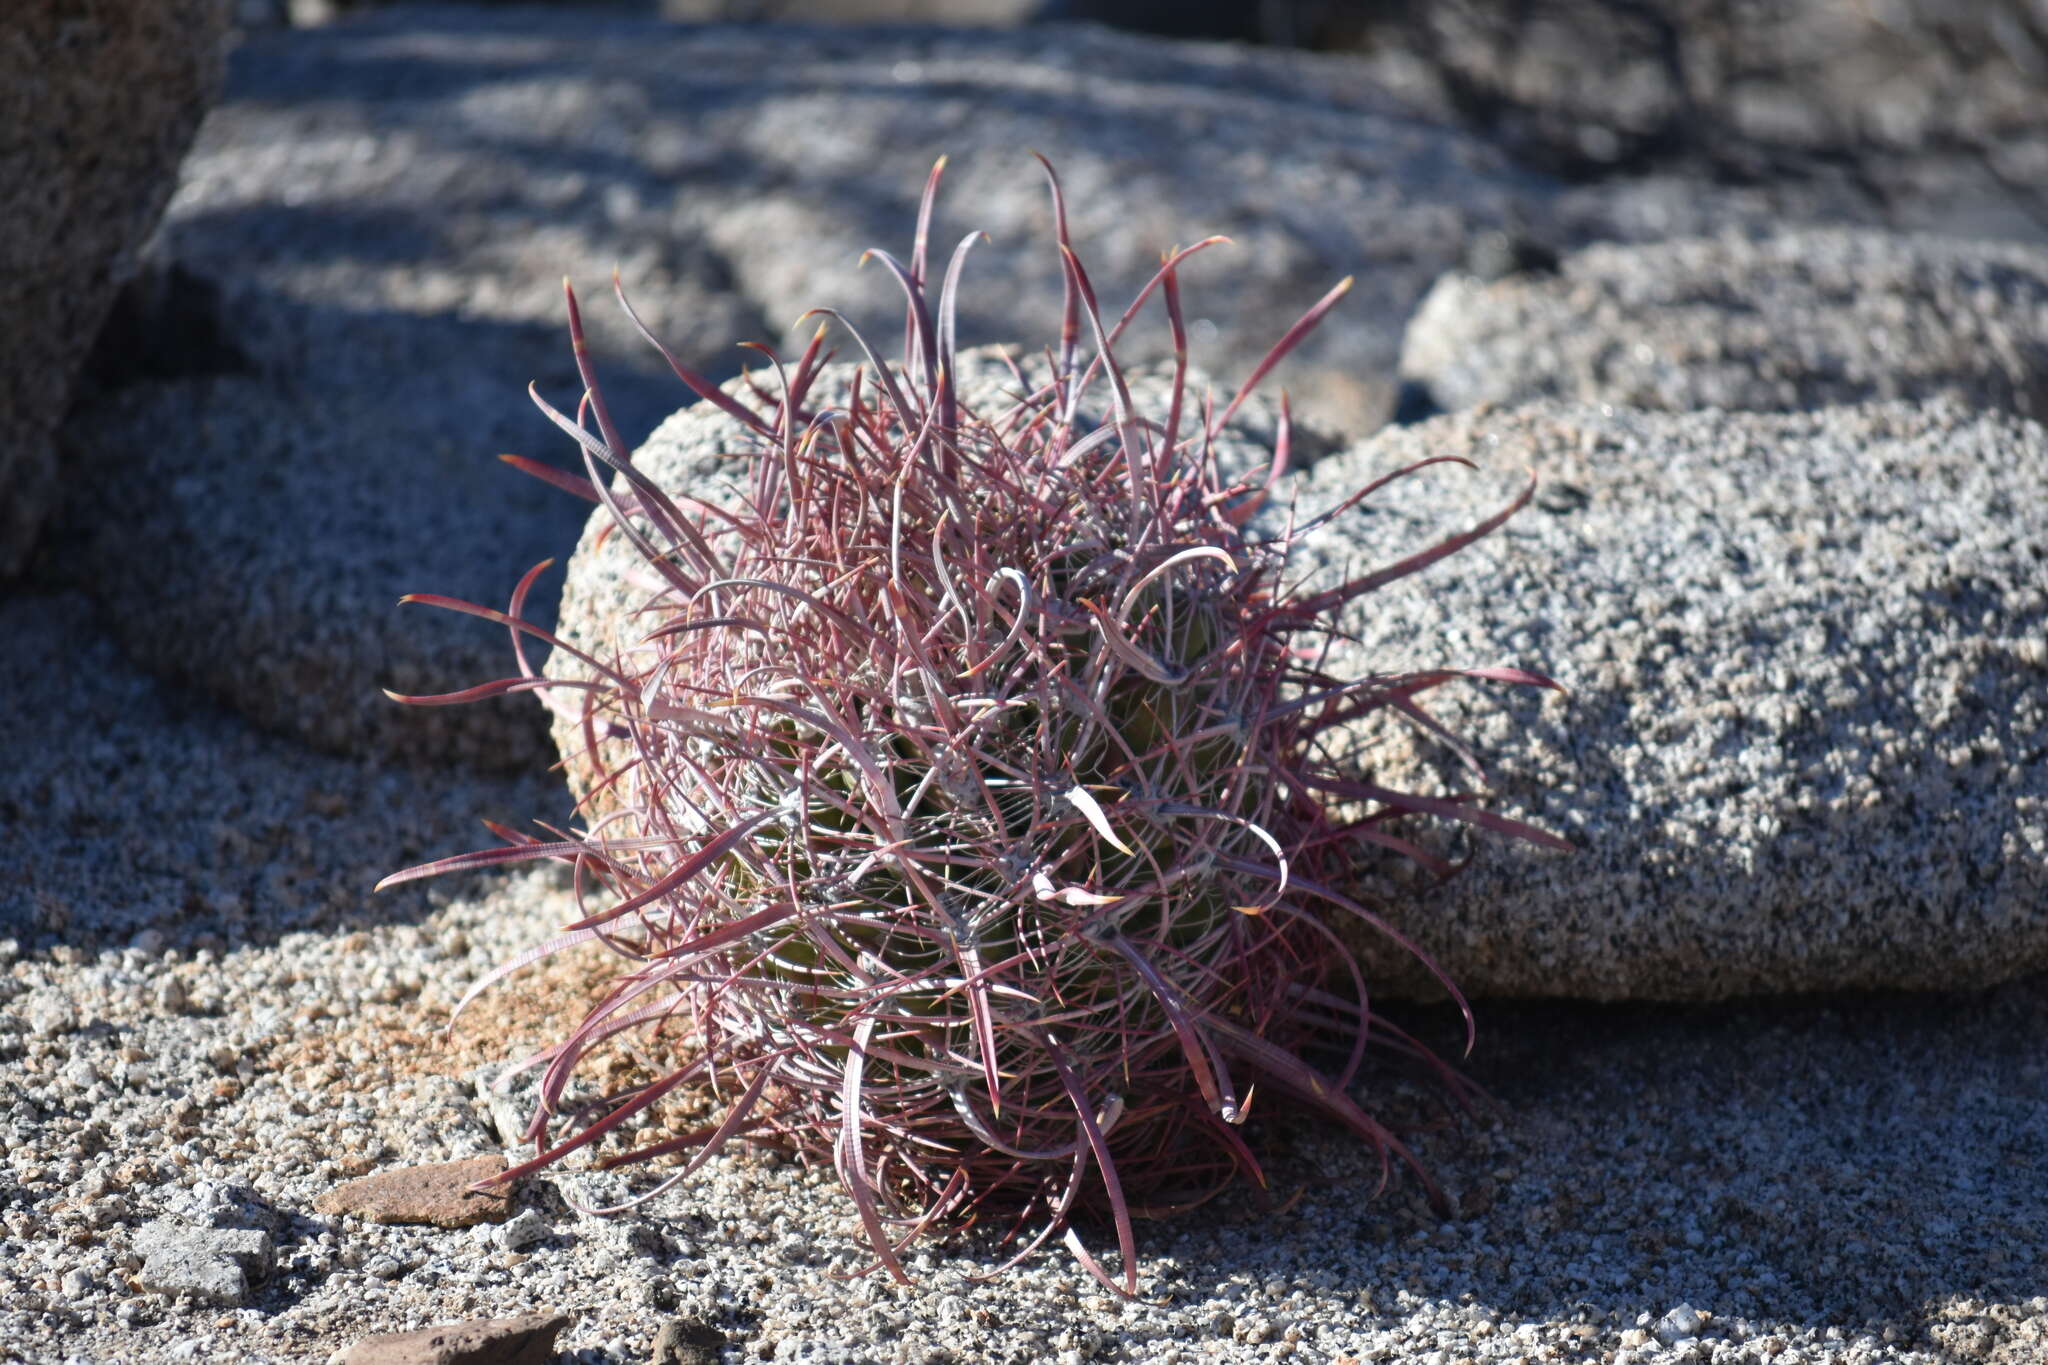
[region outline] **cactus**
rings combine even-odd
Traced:
[[[511,1180],[643,1124],[679,1087],[709,1088],[725,1105],[710,1126],[610,1152],[606,1167],[672,1157],[683,1179],[734,1137],[779,1145],[835,1169],[881,1266],[903,1279],[903,1248],[931,1228],[997,1219],[1024,1258],[1058,1232],[1094,1276],[1127,1294],[1137,1287],[1133,1217],[1191,1203],[1260,1168],[1240,1126],[1257,1092],[1326,1112],[1431,1185],[1407,1147],[1350,1096],[1369,1036],[1427,1059],[1422,1046],[1371,1014],[1363,974],[1327,921],[1348,914],[1396,934],[1343,889],[1361,845],[1439,865],[1389,826],[1398,817],[1429,814],[1552,844],[1558,840],[1461,800],[1387,791],[1327,760],[1319,735],[1460,678],[1554,685],[1506,667],[1336,679],[1321,666],[1335,608],[1484,536],[1517,509],[1358,580],[1303,593],[1286,580],[1290,547],[1307,531],[1269,506],[1290,454],[1285,399],[1269,464],[1246,477],[1219,468],[1216,439],[1254,389],[1343,296],[1346,280],[1310,309],[1224,404],[1191,392],[1177,270],[1216,237],[1171,253],[1122,317],[1107,321],[1069,239],[1060,185],[1047,164],[1064,279],[1064,328],[1035,380],[1018,364],[996,398],[959,391],[955,315],[968,238],[933,291],[924,246],[942,161],[928,184],[909,261],[876,252],[906,296],[905,353],[893,364],[834,313],[866,363],[827,370],[822,327],[801,355],[722,390],[667,355],[677,374],[728,426],[747,492],[721,506],[657,484],[634,464],[605,407],[570,290],[569,325],[586,391],[574,418],[534,398],[582,450],[588,479],[507,459],[600,505],[607,534],[628,541],[655,587],[609,650],[557,639],[521,617],[541,565],[521,580],[507,613],[439,597],[411,597],[510,626],[519,675],[416,705],[537,689],[555,709],[586,827],[538,840],[493,825],[504,845],[414,868],[386,881],[541,858],[574,864],[580,913],[561,935],[490,974],[470,995],[543,954],[599,939],[627,964],[588,1015],[545,1054],[533,1159],[505,1173]],[[612,1038],[642,1034],[665,1070],[555,1124],[571,1074]],[[1158,297],[1175,354],[1164,410],[1140,411],[1114,350],[1133,316]],[[1071,1230],[1084,1207],[1113,1223],[1123,1273],[1114,1277]],[[554,648],[547,675],[531,667],[527,637]],[[1303,1051],[1334,1045],[1339,1067],[1319,1071]]]

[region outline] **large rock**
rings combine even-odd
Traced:
[[[1555,273],[1522,273],[1491,280],[1454,272],[1440,279],[1410,322],[1403,348],[1401,374],[1445,409],[1549,397],[1679,411],[1709,407],[1787,411],[1849,402],[1956,394],[1970,403],[2048,419],[2048,250],[2023,245],[1957,241],[1859,230],[1807,230],[1756,238],[1733,236],[1633,245],[1596,245],[1565,258]]]
[[[53,433],[72,395],[74,379],[139,248],[153,229],[175,182],[176,168],[218,86],[227,20],[226,0],[134,0],[84,5],[71,0],[14,0],[0,42],[0,181],[6,202],[0,217],[0,407],[0,578],[19,571],[57,494]]]
[[[75,505],[53,574],[91,590],[129,655],[163,677],[198,688],[270,729],[332,753],[507,769],[546,763],[544,713],[526,696],[428,710],[396,706],[380,692],[445,693],[515,672],[505,630],[397,601],[404,593],[437,593],[502,607],[523,570],[572,546],[585,509],[573,499],[503,468],[493,457],[506,450],[553,458],[566,444],[523,392],[529,381],[572,408],[578,382],[563,318],[563,272],[584,284],[620,419],[645,431],[678,389],[643,342],[628,347],[603,283],[615,261],[640,287],[643,316],[673,337],[702,327],[721,354],[691,356],[731,371],[729,343],[764,328],[714,255],[618,206],[659,174],[643,163],[597,187],[576,171],[504,150],[499,127],[467,124],[436,105],[459,63],[453,52],[426,66],[434,98],[381,79],[377,60],[339,38],[313,33],[255,43],[237,60],[225,101],[196,144],[161,236],[170,323],[159,306],[64,433],[74,464],[94,475],[72,480]],[[576,104],[539,97],[531,130],[573,147],[582,116]],[[268,63],[300,49],[322,53],[333,84],[292,89]],[[190,336],[219,333],[233,353],[219,363],[195,364]],[[530,615],[549,625],[554,578],[537,591]]]
[[[1463,414],[1393,431],[1314,466],[1300,488],[1305,510],[1333,502],[1372,476],[1429,456],[1460,455],[1481,472],[1439,466],[1395,484],[1328,529],[1304,563],[1388,561],[1505,506],[1533,464],[1542,491],[1506,528],[1425,573],[1360,601],[1343,622],[1359,639],[1336,663],[1353,671],[1513,663],[1549,672],[1571,689],[1567,698],[1463,685],[1432,694],[1431,710],[1489,757],[1497,783],[1486,803],[1567,837],[1581,849],[1570,856],[1491,836],[1468,842],[1441,828],[1416,832],[1472,861],[1447,884],[1407,875],[1406,865],[1362,864],[1361,881],[1471,993],[1686,999],[1756,992],[1977,986],[2048,967],[2048,434],[2032,422],[1951,405],[1881,404],[1789,416],[1707,413],[1678,416],[1555,405]],[[1356,733],[1352,759],[1387,785],[1454,790],[1471,786],[1440,746],[1407,725]],[[1420,980],[1376,947],[1389,973]]]
[[[582,514],[575,500],[502,467],[493,453],[555,446],[520,386],[535,373],[562,386],[566,340],[542,329],[298,306],[244,286],[227,291],[240,333],[262,359],[262,371],[133,384],[105,396],[67,426],[66,442],[99,476],[77,487],[57,568],[92,591],[126,652],[158,675],[199,689],[269,729],[335,754],[434,762],[456,760],[500,770],[545,762],[543,712],[524,695],[452,707],[402,708],[379,690],[440,694],[517,672],[506,630],[426,607],[397,605],[402,594],[430,591],[503,608],[522,571],[571,545]],[[552,619],[542,595],[534,617]]]

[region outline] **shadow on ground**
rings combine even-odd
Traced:
[[[2048,1070],[2038,1044],[2048,1026],[2048,977],[2036,976],[1983,993],[1754,1000],[1717,1006],[1480,1003],[1480,1045],[1468,1069],[1497,1105],[1457,1131],[1417,1135],[1417,1148],[1460,1207],[1460,1217],[1438,1221],[1409,1179],[1373,1200],[1379,1170],[1367,1152],[1320,1124],[1268,1123],[1275,1196],[1301,1198],[1277,1214],[1244,1197],[1225,1201],[1216,1231],[1175,1223],[1153,1226],[1148,1248],[1254,1280],[1332,1272],[1387,1314],[1408,1294],[1468,1305],[1505,1321],[1588,1322],[1608,1333],[1689,1303],[1724,1320],[1799,1326],[1946,1350],[1956,1303],[2015,1305],[2048,1293],[2048,1171]],[[1381,1096],[1384,1113],[1422,1115],[1422,1092],[1395,1084]],[[1962,1359],[1991,1359],[1998,1327],[1977,1321]],[[1460,1042],[1447,1017],[1420,1026],[1450,1051]]]

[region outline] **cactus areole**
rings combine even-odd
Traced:
[[[1122,317],[1106,319],[1069,240],[1059,183],[1047,165],[1064,287],[1064,326],[1033,382],[1020,366],[998,402],[969,402],[954,388],[956,299],[970,236],[933,289],[924,246],[943,160],[930,176],[909,261],[875,251],[907,299],[903,353],[887,358],[834,313],[865,361],[822,402],[825,325],[793,364],[776,357],[724,391],[665,354],[680,379],[731,423],[739,498],[717,505],[649,479],[618,435],[592,372],[572,291],[569,324],[586,391],[574,417],[534,399],[581,448],[588,479],[506,458],[593,503],[639,558],[650,591],[607,649],[579,649],[522,619],[537,565],[501,611],[439,597],[409,597],[508,625],[519,675],[444,696],[398,698],[431,706],[533,689],[564,719],[583,826],[533,839],[493,825],[504,846],[413,868],[386,881],[543,858],[574,865],[579,914],[558,936],[491,972],[467,997],[544,954],[599,940],[626,964],[592,1010],[530,1064],[545,1068],[521,1176],[604,1139],[606,1166],[669,1158],[681,1180],[735,1137],[777,1145],[834,1169],[877,1260],[900,1279],[904,1247],[932,1228],[995,1220],[1020,1260],[1057,1234],[1104,1284],[1135,1292],[1134,1217],[1196,1202],[1259,1167],[1240,1127],[1256,1090],[1319,1109],[1431,1185],[1406,1147],[1350,1095],[1368,1038],[1428,1055],[1368,1010],[1366,981],[1329,921],[1354,915],[1395,933],[1343,889],[1363,847],[1442,866],[1397,832],[1401,816],[1448,818],[1552,845],[1561,842],[1460,799],[1388,791],[1324,758],[1319,736],[1387,707],[1429,724],[1415,698],[1457,676],[1552,686],[1510,667],[1338,678],[1323,669],[1335,609],[1486,535],[1522,505],[1357,580],[1299,592],[1287,579],[1290,548],[1313,526],[1260,513],[1289,461],[1284,399],[1270,462],[1249,478],[1220,473],[1213,445],[1248,395],[1344,294],[1348,280],[1309,309],[1226,403],[1190,391],[1177,269],[1218,237],[1171,253]],[[1140,411],[1114,353],[1120,334],[1154,297],[1171,331],[1175,364],[1164,410]],[[578,1108],[562,1101],[578,1065],[628,1033],[667,1070]],[[680,1086],[715,1097],[714,1121],[680,1135],[649,1122]],[[1122,1273],[1113,1276],[1069,1226],[1083,1207],[1113,1222]],[[552,646],[547,675],[532,667],[529,639]]]

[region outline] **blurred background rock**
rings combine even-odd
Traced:
[[[1823,162],[1886,188],[1901,177],[1954,198],[1950,218],[1927,227],[2037,238],[2048,226],[2048,0],[1062,0],[556,0],[561,5],[653,15],[680,22],[979,25],[1084,22],[1178,38],[1221,40],[1349,54],[1361,79],[1430,114],[1492,137],[1536,169],[1578,180],[1685,165],[1743,181],[1768,178]],[[380,0],[238,0],[243,24],[319,24]]]
[[[915,23],[1012,26],[1033,19],[1041,0],[551,0],[555,6],[600,9],[691,23],[717,22],[730,23],[774,22],[846,24]],[[311,27],[334,21],[348,12],[379,7],[381,0],[237,0],[242,24],[249,26],[289,25]]]
[[[82,365],[121,288],[138,274],[141,252],[173,189],[179,164],[220,82],[226,13],[220,0],[161,0],[153,4],[81,6],[50,0],[10,0],[0,24],[0,315],[8,324],[0,331],[0,582],[21,569],[58,498],[60,460],[54,436]]]

